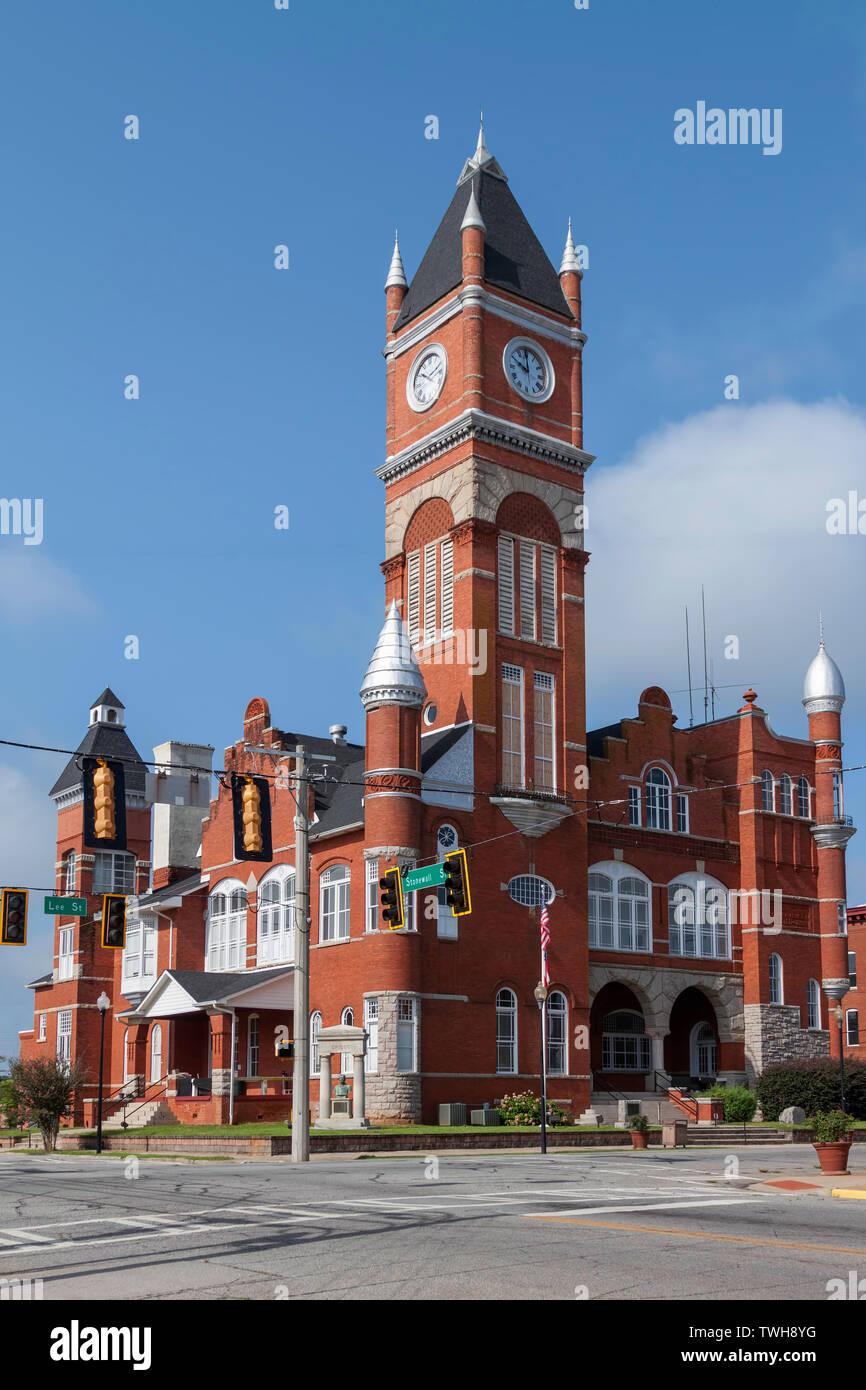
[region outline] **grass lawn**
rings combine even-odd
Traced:
[[[236,1136],[287,1137],[292,1132],[285,1124],[249,1123],[230,1126],[182,1125],[148,1127],[140,1131],[104,1130],[104,1135],[118,1135],[138,1133],[156,1137]],[[491,1134],[511,1133],[540,1135],[539,1126],[465,1126],[407,1125],[403,1126],[384,1126],[367,1130],[336,1131],[311,1129],[312,1136],[330,1136],[341,1133],[353,1136],[358,1134],[397,1135],[471,1134],[484,1133],[487,1128]],[[614,1131],[615,1126],[601,1126],[602,1131]],[[584,1132],[595,1132],[595,1127],[583,1127]],[[574,1132],[575,1126],[565,1126],[569,1132]],[[555,1129],[548,1127],[548,1134],[556,1133]]]

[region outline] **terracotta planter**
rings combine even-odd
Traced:
[[[820,1143],[814,1143],[813,1146],[818,1156],[822,1172],[826,1174],[845,1174],[849,1171],[847,1167],[848,1156],[851,1145],[850,1139],[836,1142]]]
[[[644,1131],[638,1131],[632,1130],[630,1133],[634,1149],[646,1149],[648,1145],[648,1134]]]

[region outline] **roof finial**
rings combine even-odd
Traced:
[[[461,232],[469,228],[479,228],[483,233],[487,230],[475,195],[474,180],[470,185],[470,196],[467,207],[461,226]]]
[[[486,146],[483,122],[483,110],[480,111],[480,125],[477,145],[474,157],[474,159],[480,167],[489,162],[492,158]]]
[[[573,238],[571,218],[569,216],[568,232],[562,261],[559,272],[560,275],[571,272],[582,276],[582,271]]]
[[[822,610],[819,610],[819,645],[823,647],[824,645],[823,620]]]
[[[397,232],[395,228],[395,239],[394,248],[385,285],[386,290],[391,287],[408,288],[406,277],[399,248]]]

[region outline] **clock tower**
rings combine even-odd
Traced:
[[[422,734],[471,721],[475,730],[475,781],[492,785],[509,820],[515,798],[521,827],[538,836],[559,823],[574,795],[575,765],[585,764],[583,474],[593,458],[583,450],[581,274],[570,228],[560,269],[557,273],[523,214],[500,165],[487,149],[482,125],[475,152],[462,169],[453,198],[410,284],[396,242],[386,285],[387,457],[377,473],[386,486],[386,600],[397,604],[416,653],[428,695],[422,713]],[[530,811],[534,797],[548,806]]]

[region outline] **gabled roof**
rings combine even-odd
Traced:
[[[336,785],[328,784],[330,794],[327,804],[320,803],[317,785],[316,803],[318,820],[310,829],[310,839],[314,840],[321,835],[362,823],[365,819],[363,806],[365,761],[363,757],[341,769],[342,778]]]
[[[228,1006],[231,1001],[253,993],[268,985],[292,977],[294,970],[292,963],[262,970],[257,969],[235,972],[217,972],[176,970],[164,970],[148,991],[119,1016],[138,1014],[148,1017],[168,1017],[184,1013],[194,1013],[210,1004]],[[173,1001],[167,1005],[163,997],[168,991]]]
[[[126,765],[124,769],[125,790],[144,794],[145,788],[145,767],[138,764],[139,756],[124,727],[118,724],[97,723],[90,725],[77,751],[77,756],[84,755],[103,757],[107,759],[133,759],[133,765]],[[82,775],[74,757],[69,761],[49,793],[52,798],[81,786]]]
[[[488,167],[480,169],[459,184],[450,204],[411,282],[394,325],[394,331],[398,331],[457,287],[462,281],[462,225],[472,192],[485,226],[484,281],[573,321],[573,313],[564,296],[557,273],[528,222],[502,174]]]

